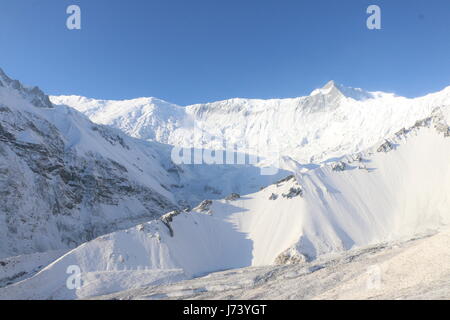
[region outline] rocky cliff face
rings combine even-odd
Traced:
[[[113,129],[91,123],[85,116],[69,108],[54,107],[45,94],[37,88],[28,89],[19,82],[10,79],[0,70],[0,257],[4,257],[33,252],[72,247],[102,234],[131,226],[141,222],[156,218],[178,206],[165,185],[173,183],[169,174],[158,160],[158,155],[151,145],[134,140]]]

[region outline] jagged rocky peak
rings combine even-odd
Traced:
[[[25,99],[29,100],[32,105],[39,108],[53,108],[53,104],[51,102],[49,98],[40,88],[36,86],[32,87],[27,87],[23,85],[20,81],[12,79],[6,75],[6,74],[0,67],[0,87],[9,88],[17,92],[21,96]]]
[[[362,90],[364,89],[347,87],[337,83],[333,79],[332,81],[327,82],[325,86],[319,89],[314,90],[311,94],[311,96],[320,95],[324,95],[336,97],[344,97],[351,98],[355,100],[365,100],[370,99],[374,97],[372,93]]]

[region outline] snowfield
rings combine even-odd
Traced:
[[[307,97],[267,100],[239,99],[182,107],[154,98],[115,101],[97,100],[74,96],[48,97],[37,88],[27,88],[0,72],[0,299],[334,299],[377,299],[450,298],[450,232],[450,88],[413,100],[381,92],[368,92],[330,82]],[[211,152],[226,150],[232,146],[247,155],[259,155],[262,161],[251,164],[177,164],[172,158],[174,147],[186,147]],[[261,167],[277,165],[276,175],[261,175]],[[80,287],[72,288],[74,268],[80,271]]]

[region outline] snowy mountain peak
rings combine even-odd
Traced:
[[[338,86],[338,85],[334,80],[330,80],[330,81],[326,83],[326,85],[321,89],[325,90],[335,88],[339,87]]]
[[[10,90],[14,92],[29,102],[36,107],[41,108],[53,108],[53,104],[51,102],[49,98],[40,88],[36,86],[32,87],[27,87],[17,80],[14,80],[7,76],[5,72],[0,68],[0,89],[6,90]],[[6,95],[0,91],[0,96]]]
[[[0,68],[0,77],[3,78],[6,76],[6,75],[3,70],[4,69]]]
[[[342,96],[340,97],[345,97],[360,101],[369,99],[374,98],[373,94],[362,89],[358,88],[347,87],[337,83],[333,79],[332,81],[327,82],[325,86],[319,89],[314,90],[311,94],[311,96],[320,95],[327,95],[335,97]]]

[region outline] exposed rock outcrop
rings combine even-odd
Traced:
[[[300,196],[300,198],[303,194],[303,190],[299,187],[291,187],[289,190],[289,192],[285,194],[282,194],[283,197],[289,199],[291,199],[295,197]]]
[[[332,164],[331,163],[331,167],[333,171],[343,171],[345,170],[347,166],[345,162],[340,161]]]
[[[277,256],[274,262],[274,264],[279,265],[284,265],[297,264],[304,263],[308,261],[307,257],[300,253],[296,247],[297,246],[292,246],[281,253]]]
[[[240,195],[236,193],[231,193],[230,195],[225,198],[225,200],[230,201],[234,201],[240,198]]]
[[[378,147],[377,152],[384,152],[386,153],[392,150],[393,150],[393,145],[390,141],[386,140],[385,141],[385,142]]]
[[[211,207],[213,203],[212,200],[203,200],[198,206],[194,208],[194,211],[196,211],[208,214],[212,214]]]

